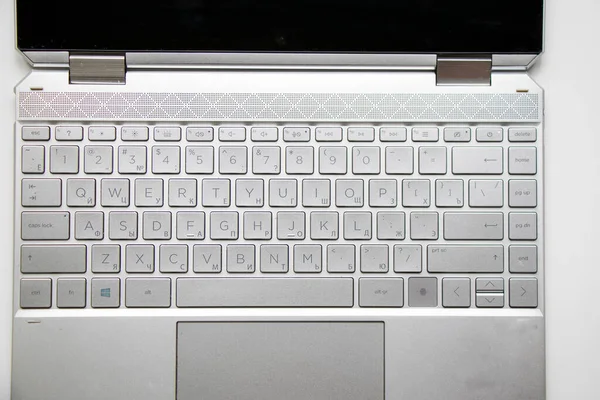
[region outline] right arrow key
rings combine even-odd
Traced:
[[[538,282],[536,278],[511,278],[509,284],[509,303],[511,308],[536,308],[538,305]]]

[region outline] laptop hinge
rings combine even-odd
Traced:
[[[438,57],[436,67],[436,79],[437,85],[491,85],[492,58],[479,57],[475,58],[465,57]]]
[[[125,55],[114,55],[116,54],[104,55],[69,54],[69,79],[71,84],[125,84],[126,70]]]

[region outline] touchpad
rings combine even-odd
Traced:
[[[283,400],[384,400],[384,322],[183,322],[178,324],[177,340],[177,400]]]

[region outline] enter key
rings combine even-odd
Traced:
[[[447,240],[503,240],[503,213],[480,213],[458,212],[446,212],[444,215],[444,238]]]

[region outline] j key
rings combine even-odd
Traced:
[[[504,271],[504,247],[500,245],[474,246],[461,245],[427,245],[428,257],[428,271],[435,273],[500,273]]]

